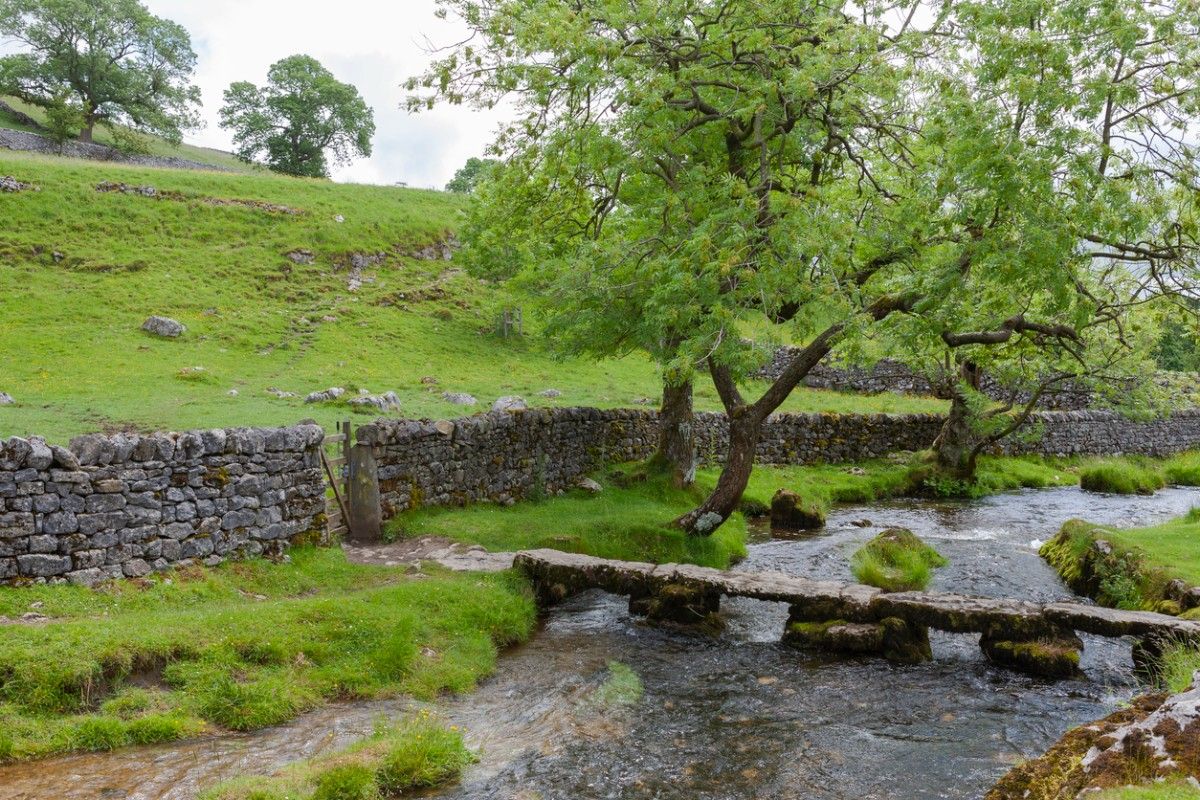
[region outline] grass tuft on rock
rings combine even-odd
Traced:
[[[945,566],[948,562],[943,556],[907,529],[890,529],[881,533],[861,548],[852,556],[851,563],[853,574],[862,583],[891,592],[920,590],[926,588],[932,579],[932,570]]]
[[[462,733],[454,726],[447,726],[426,711],[391,725],[381,726],[372,736],[336,753],[293,765],[272,776],[240,778],[213,788],[201,795],[201,800],[377,800],[407,796],[447,784],[458,779],[463,769],[476,759],[465,746]]]
[[[52,619],[41,625],[7,625],[0,640],[0,758],[28,760],[56,753],[101,750],[180,739],[213,729],[250,730],[280,723],[328,701],[409,694],[428,699],[443,691],[466,692],[494,668],[499,647],[528,638],[537,612],[527,587],[515,574],[477,575],[433,571],[414,578],[396,570],[349,564],[340,550],[293,550],[291,564],[236,563],[215,569],[197,569],[91,590],[72,587],[0,588],[0,609],[19,610],[35,605]]]

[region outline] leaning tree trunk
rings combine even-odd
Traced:
[[[936,467],[940,473],[959,480],[972,481],[975,477],[979,444],[969,406],[964,393],[960,387],[956,387],[954,391],[949,415],[933,445]]]
[[[730,439],[725,464],[715,488],[702,505],[676,520],[676,524],[690,534],[705,536],[714,532],[738,509],[752,472],[762,424],[760,419],[750,413],[730,417],[729,428]]]
[[[683,488],[694,484],[697,462],[693,406],[693,383],[689,380],[676,386],[665,381],[660,415],[659,444],[653,461],[670,472],[672,484],[677,488]]]

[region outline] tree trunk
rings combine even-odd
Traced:
[[[94,131],[96,120],[91,117],[86,117],[84,125],[79,134],[78,141],[85,143],[92,143],[94,140]]]
[[[697,463],[693,407],[693,384],[690,380],[677,386],[665,381],[660,415],[659,444],[653,462],[669,471],[672,483],[676,488],[684,488],[694,483]]]
[[[933,445],[936,466],[939,472],[959,480],[973,481],[976,474],[978,437],[975,432],[970,410],[964,393],[961,387],[956,387],[953,396],[949,415]]]
[[[722,525],[738,508],[750,478],[761,433],[761,421],[751,413],[730,417],[730,440],[725,464],[715,488],[702,505],[675,521],[676,525],[693,535],[709,535]]]

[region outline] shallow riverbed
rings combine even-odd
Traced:
[[[1086,679],[1054,683],[990,667],[979,652],[976,637],[934,634],[934,662],[903,668],[872,659],[832,659],[801,654],[779,645],[787,607],[753,601],[725,601],[726,631],[717,637],[651,627],[628,615],[624,599],[591,592],[553,610],[532,642],[503,656],[498,673],[473,695],[438,704],[447,719],[466,728],[481,758],[460,784],[438,797],[508,800],[743,798],[978,798],[1013,762],[1039,754],[1070,727],[1104,716],[1136,691],[1127,642],[1087,638],[1083,663]],[[1073,516],[1122,526],[1147,524],[1183,514],[1200,499],[1200,492],[1172,488],[1149,498],[1091,496],[1073,488],[1013,493],[966,503],[895,502],[837,509],[826,531],[804,539],[757,542],[740,569],[782,571],[821,578],[848,578],[848,555],[885,526],[910,527],[950,559],[951,565],[937,573],[933,589],[1043,601],[1072,596],[1037,555],[1035,546]],[[413,705],[396,701],[333,706],[271,731],[0,768],[0,800],[42,798],[183,799],[232,774],[266,772],[368,734],[378,718],[402,713]],[[599,706],[594,697],[612,661],[624,662],[640,676],[645,692],[633,706]]]

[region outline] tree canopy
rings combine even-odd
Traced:
[[[249,82],[234,82],[224,94],[224,105],[220,112],[221,126],[233,131],[237,155],[247,161],[263,160],[272,170],[299,176],[328,177],[330,159],[336,164],[347,164],[357,157],[369,157],[372,152],[372,139],[376,131],[373,113],[354,86],[339,81],[313,57],[296,54],[271,65],[266,86],[259,87]]]
[[[733,512],[748,478],[761,425],[818,362],[836,348],[852,351],[866,335],[892,330],[913,348],[950,347],[946,337],[998,330],[1025,343],[1050,336],[1065,345],[1102,320],[1118,343],[1123,335],[1118,312],[1150,294],[1175,293],[1195,263],[1195,158],[1179,125],[1197,117],[1195,0],[1146,5],[1137,0],[1011,0],[944,3],[814,0],[672,0],[613,4],[599,0],[441,0],[476,33],[410,85],[414,110],[437,102],[512,103],[520,114],[494,145],[505,164],[479,193],[466,238],[470,266],[495,277],[515,277],[540,289],[556,342],[572,350],[610,357],[641,349],[660,361],[670,376],[709,372],[728,413],[731,433],[725,468],[713,496],[679,523],[696,533],[710,531]],[[744,381],[783,337],[805,343],[773,383],[757,398],[743,397]],[[1063,346],[1062,358],[1081,357],[1079,347]]]
[[[183,130],[196,126],[200,92],[190,81],[196,61],[188,32],[177,23],[154,16],[137,0],[0,0],[0,34],[17,42],[22,52],[0,57],[0,94],[11,94],[36,105],[60,111],[66,105],[78,112],[81,139],[90,142],[97,122],[125,126],[178,142]]]
[[[457,171],[452,179],[446,186],[446,191],[465,194],[473,194],[480,183],[498,163],[496,159],[472,157]]]

